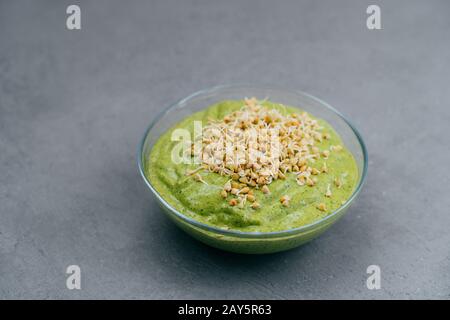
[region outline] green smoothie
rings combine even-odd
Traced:
[[[319,157],[308,162],[308,166],[321,173],[314,176],[314,186],[299,185],[296,174],[288,171],[283,179],[274,179],[268,186],[270,193],[265,193],[258,187],[251,189],[258,202],[258,208],[252,207],[249,202],[243,206],[230,205],[230,195],[224,199],[221,192],[231,177],[206,170],[197,171],[201,181],[185,173],[199,169],[199,164],[175,163],[171,159],[173,148],[180,142],[171,140],[174,129],[187,129],[190,133],[194,134],[194,121],[201,121],[205,126],[211,121],[220,121],[232,112],[242,109],[244,102],[240,100],[235,101],[222,101],[186,118],[161,136],[152,148],[148,161],[144,165],[145,174],[158,193],[174,208],[183,214],[200,222],[223,229],[250,232],[267,232],[287,230],[310,224],[325,217],[340,207],[353,194],[358,178],[358,169],[352,154],[347,150],[338,134],[327,122],[308,114],[312,118],[316,120],[323,135],[328,138],[316,142],[315,146],[321,154],[326,153],[327,157]],[[284,115],[303,114],[302,110],[267,101],[259,102],[265,108],[274,109]],[[289,198],[289,205],[282,201]]]

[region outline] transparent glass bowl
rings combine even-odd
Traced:
[[[144,136],[138,151],[138,164],[140,172],[145,182],[165,212],[179,227],[198,240],[213,247],[233,252],[251,254],[258,254],[271,253],[291,249],[307,242],[320,235],[343,216],[360,191],[366,176],[368,159],[367,151],[361,136],[355,128],[347,119],[331,106],[317,98],[305,93],[274,88],[248,85],[232,85],[230,86],[219,86],[197,92],[183,99],[166,109],[151,123]],[[223,100],[237,100],[254,96],[259,99],[268,98],[270,101],[300,108],[312,114],[329,122],[340,135],[345,145],[352,153],[356,161],[359,172],[358,182],[350,198],[341,207],[324,218],[308,225],[288,230],[273,232],[245,232],[234,230],[226,230],[202,223],[184,215],[172,207],[155,189],[145,174],[145,168],[151,149],[160,136],[184,118],[213,104]]]

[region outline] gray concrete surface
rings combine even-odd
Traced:
[[[448,147],[450,50],[449,1],[180,1],[0,1],[0,298],[146,298],[292,298],[364,298],[450,298],[450,235]],[[211,249],[191,239],[165,218],[139,177],[135,157],[136,148],[145,128],[158,112],[176,100],[204,87],[235,82],[274,84],[305,91],[325,99],[351,118],[365,137],[370,154],[369,177],[359,199],[345,217],[326,234],[298,250],[266,256],[240,256]],[[65,26],[66,6],[77,2],[82,8],[82,31],[68,31]],[[381,5],[383,30],[369,31],[365,25],[367,5],[374,3]],[[67,265],[78,264],[82,271],[82,289],[69,291],[65,286]],[[365,287],[367,265],[378,264],[382,271],[382,289],[371,291]]]

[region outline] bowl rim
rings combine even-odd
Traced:
[[[340,112],[326,102],[314,96],[303,91],[281,88],[275,86],[244,84],[232,84],[230,85],[219,85],[196,91],[184,98],[180,99],[159,113],[150,124],[145,131],[137,150],[137,159],[139,171],[141,176],[148,187],[164,207],[176,216],[187,223],[206,231],[227,236],[256,239],[261,238],[268,238],[285,237],[313,230],[325,224],[342,211],[346,209],[354,200],[360,192],[366,178],[368,167],[368,154],[366,146],[361,135],[354,125]],[[302,95],[319,103],[330,110],[344,121],[350,128],[355,135],[361,148],[363,156],[363,165],[361,177],[356,188],[346,202],[337,209],[325,217],[312,223],[295,228],[280,231],[262,232],[251,232],[229,229],[224,229],[203,223],[196,220],[185,215],[174,208],[163,198],[153,186],[145,174],[143,161],[144,155],[145,142],[151,129],[155,126],[162,117],[176,107],[185,103],[191,99],[202,95],[209,94],[222,90],[242,88],[247,87],[254,89],[265,90],[278,90],[298,95]]]

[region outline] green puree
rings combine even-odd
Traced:
[[[171,159],[172,148],[180,142],[170,140],[172,131],[177,128],[185,128],[193,132],[193,120],[201,120],[204,126],[209,119],[221,119],[227,114],[242,107],[244,101],[223,101],[186,118],[160,137],[153,147],[148,161],[145,165],[145,174],[159,194],[173,207],[185,215],[203,223],[221,228],[250,232],[265,232],[286,230],[309,224],[321,219],[337,209],[350,197],[355,187],[358,176],[358,170],[353,156],[345,147],[339,136],[326,121],[316,118],[323,128],[322,133],[328,132],[332,138],[315,144],[321,151],[328,149],[333,145],[341,145],[345,148],[340,151],[331,151],[327,160],[321,158],[308,165],[320,169],[325,161],[329,172],[319,174],[317,183],[314,187],[300,186],[296,183],[295,174],[288,172],[285,180],[275,180],[268,186],[271,192],[268,196],[256,189],[254,193],[261,206],[258,210],[252,209],[248,204],[241,208],[230,206],[228,202],[220,196],[220,191],[229,178],[218,174],[201,170],[200,175],[209,185],[196,181],[190,176],[186,176],[186,171],[197,168],[199,164],[174,164]],[[284,114],[301,113],[302,110],[270,102],[262,102],[263,106],[277,109]],[[288,195],[291,199],[288,207],[281,206],[280,199],[283,195]],[[335,178],[339,178],[344,184],[338,189],[334,183]],[[320,203],[325,203],[327,211],[321,211],[316,207]],[[331,185],[332,197],[325,196],[328,184]]]

